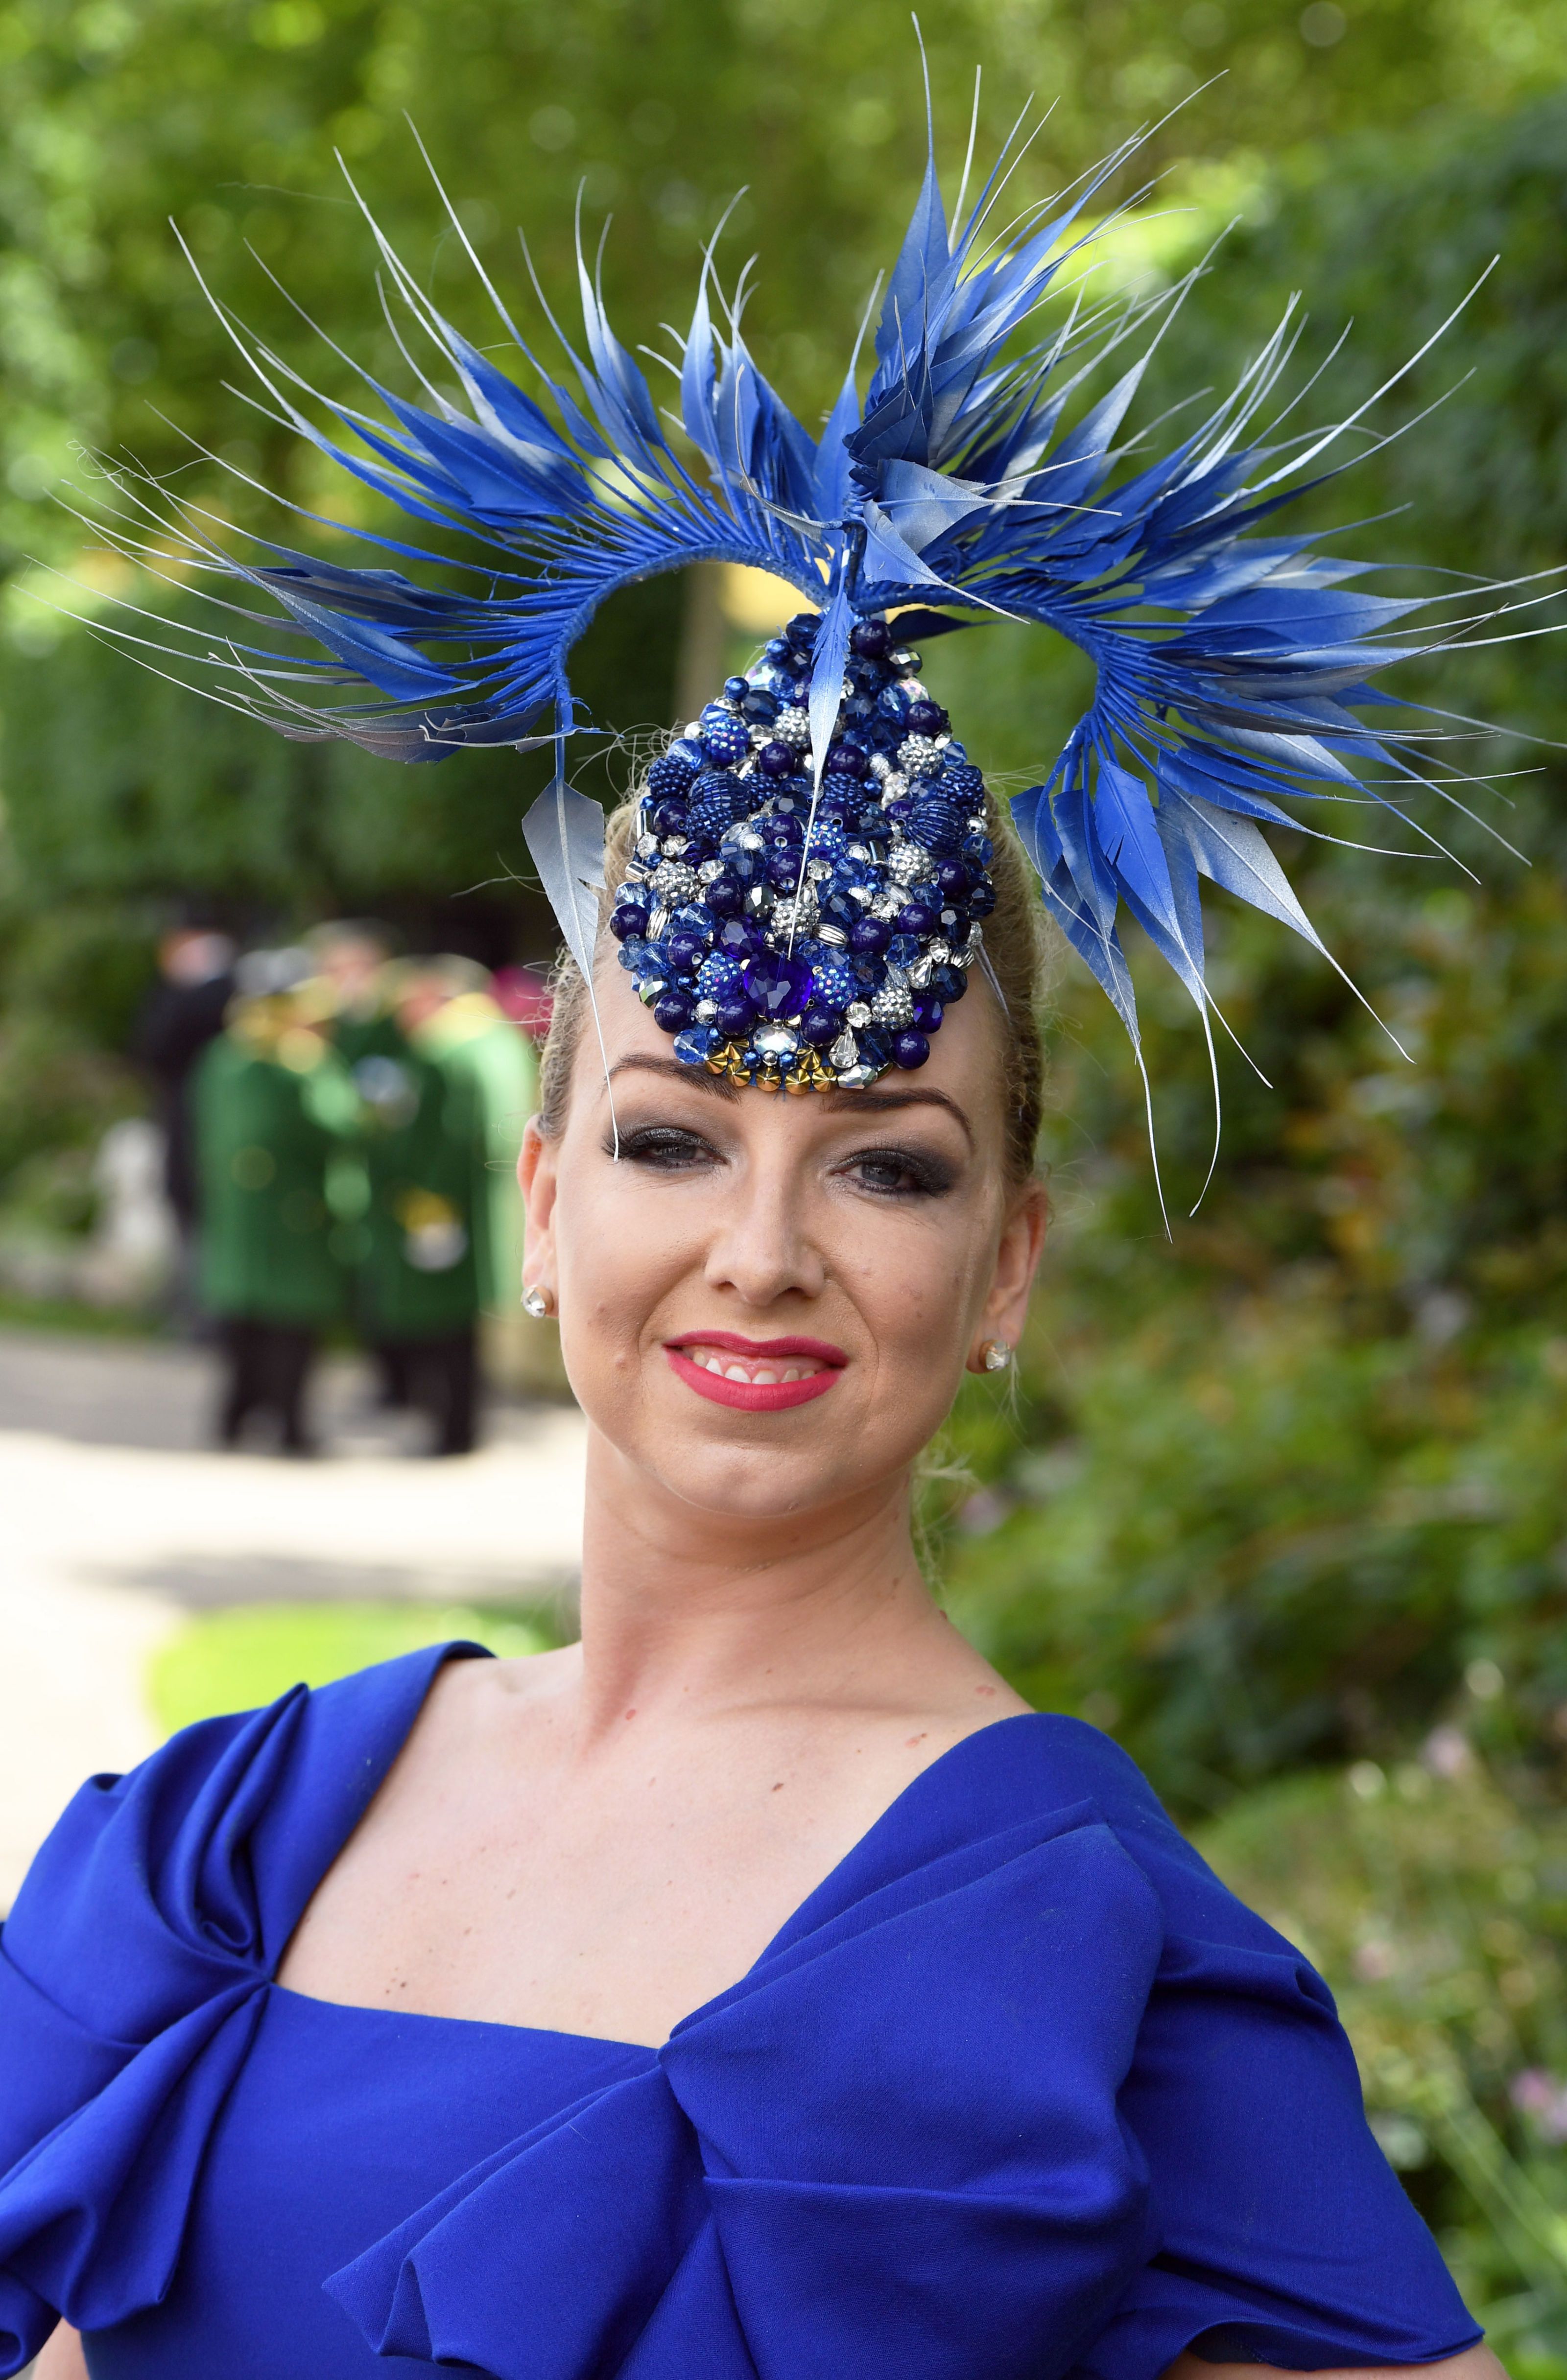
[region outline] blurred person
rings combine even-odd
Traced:
[[[192,1075],[203,1050],[223,1030],[225,1015],[234,991],[235,945],[231,936],[205,926],[181,925],[163,936],[158,948],[159,980],[145,1001],[134,1031],[133,1052],[156,1084],[156,1116],[163,1135],[163,1178],[180,1234],[185,1269],[199,1217],[199,1184],[190,1096]],[[176,1300],[186,1296],[188,1283],[176,1282]]]
[[[387,1403],[413,1405],[431,1418],[434,1452],[443,1456],[468,1453],[476,1443],[479,1397],[478,1325],[482,1262],[489,1261],[488,1185],[476,1152],[483,1128],[475,1072],[417,1044],[450,995],[451,978],[438,976],[439,962],[404,961],[386,972],[378,1046],[360,1056],[351,1071],[364,1124],[363,1145],[368,1196],[354,1294],[358,1329],[383,1370]]]
[[[194,1102],[201,1218],[198,1281],[204,1308],[217,1320],[227,1369],[216,1434],[225,1447],[238,1445],[251,1417],[270,1417],[287,1453],[314,1451],[305,1408],[309,1376],[321,1333],[347,1311],[347,1277],[334,1245],[333,1162],[357,1124],[357,1108],[347,1075],[325,1033],[322,988],[309,984],[309,955],[290,951],[252,953],[238,967],[237,997],[225,1031],[209,1045],[196,1073]]]
[[[385,974],[395,950],[392,931],[375,920],[331,920],[310,930],[303,943],[331,995],[332,1038],[335,1048],[350,1069],[365,1055],[399,1053],[399,1041],[386,996]]]

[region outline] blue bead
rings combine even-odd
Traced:
[[[702,961],[697,975],[697,986],[701,997],[721,1000],[731,992],[741,981],[742,968],[740,961],[726,953],[714,952]]]
[[[680,975],[688,974],[700,965],[706,951],[706,940],[678,929],[668,937],[668,951],[671,963]]]
[[[930,1055],[930,1043],[925,1033],[917,1029],[909,1029],[897,1034],[893,1043],[893,1055],[895,1064],[901,1069],[911,1071],[924,1065]]]
[[[968,894],[966,904],[970,916],[981,919],[993,912],[996,903],[995,889],[988,879],[982,879]]]
[[[811,988],[811,972],[803,963],[782,953],[765,952],[747,964],[744,974],[745,990],[759,1013],[769,1019],[784,1020],[800,1014]]]
[[[871,617],[857,622],[850,632],[850,645],[855,653],[866,658],[881,660],[892,651],[893,643],[893,631],[884,618]]]
[[[742,674],[729,676],[724,682],[723,692],[728,700],[740,703],[749,691],[749,682]]]
[[[895,930],[901,935],[918,937],[929,936],[933,931],[937,921],[937,910],[916,897],[906,903],[894,920]]]
[[[949,860],[941,863],[936,869],[935,883],[947,901],[961,900],[970,892],[973,882],[971,872],[962,861]]]
[[[932,994],[946,1006],[953,1005],[964,997],[967,989],[967,978],[965,971],[950,965],[943,965],[933,969],[929,989]]]
[[[733,878],[723,876],[714,880],[707,886],[704,895],[705,904],[715,917],[723,918],[737,916],[743,905],[743,891]]]
[[[758,768],[768,778],[786,778],[795,774],[797,766],[794,747],[779,741],[772,741],[760,747],[758,756]]]
[[[715,951],[735,957],[743,963],[750,958],[761,946],[761,936],[747,918],[737,916],[722,919],[715,933]]]
[[[727,1038],[735,1038],[747,1034],[755,1024],[756,1013],[752,1003],[742,994],[733,994],[718,1001],[717,1022],[720,1029]]]
[[[727,715],[703,727],[702,747],[709,760],[722,767],[731,765],[744,757],[749,749],[749,734],[743,722]]]
[[[926,994],[917,994],[913,1001],[914,1020],[917,1026],[928,1034],[934,1033],[941,1026],[942,1019],[942,1006],[940,1000]]]
[[[850,949],[857,954],[874,955],[885,951],[892,938],[890,927],[881,919],[872,917],[862,916],[850,930]]]
[[[988,868],[995,856],[992,839],[988,834],[975,834],[966,838],[962,845],[963,856],[971,865],[979,868]]]
[[[920,937],[908,933],[894,933],[888,946],[887,956],[892,964],[905,969],[913,965],[921,954],[922,943]]]
[[[749,684],[740,704],[743,718],[752,724],[770,724],[777,716],[782,706],[775,691],[765,686]]]
[[[768,878],[776,890],[793,894],[798,883],[801,872],[801,855],[797,847],[782,844],[772,848],[768,860]]]
[[[893,1036],[880,1028],[869,1027],[856,1032],[856,1040],[861,1062],[880,1069],[885,1069],[893,1061]]]
[[[829,750],[825,765],[826,771],[831,774],[862,779],[868,772],[868,763],[865,751],[858,746],[841,740]]]
[[[661,993],[654,1002],[652,1012],[656,1023],[666,1032],[677,1032],[689,1024],[691,1017],[691,1002],[684,992],[671,989]]]
[[[685,833],[688,823],[688,813],[685,801],[662,797],[652,807],[649,821],[651,832],[661,838]]]
[[[820,614],[802,613],[792,617],[785,625],[784,635],[791,648],[808,651],[814,648],[820,627]]]
[[[709,1026],[696,1026],[679,1033],[674,1039],[674,1048],[675,1056],[686,1064],[698,1065],[704,1062],[718,1044],[718,1037]]]
[[[814,1006],[842,1012],[856,996],[858,986],[852,969],[838,960],[829,960],[814,965],[812,977],[812,1002]]]
[[[635,974],[645,960],[648,948],[645,941],[638,939],[627,939],[623,943],[618,955],[622,967]]]
[[[804,1040],[812,1046],[820,1047],[835,1039],[842,1029],[842,1014],[819,1006],[811,1006],[805,1011],[799,1030]]]
[[[702,764],[701,755],[696,747],[674,747],[652,761],[648,771],[646,783],[649,795],[655,800],[683,795]]]

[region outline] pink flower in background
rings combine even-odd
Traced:
[[[1543,2069],[1533,2068],[1521,2070],[1512,2081],[1508,2094],[1515,2107],[1534,2119],[1544,2140],[1556,2145],[1567,2141],[1567,2087]]]

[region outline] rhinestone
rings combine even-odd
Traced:
[[[717,1016],[717,1002],[710,998],[703,998],[697,1002],[695,1012],[696,1018],[700,1023],[711,1023]]]
[[[911,884],[924,880],[933,873],[934,863],[923,847],[906,840],[896,844],[890,856],[888,866],[891,875],[904,884]]]
[[[873,897],[873,887],[859,883],[852,883],[846,888],[849,898],[862,905],[869,905]]]
[[[723,863],[715,858],[701,863],[697,872],[700,882],[710,884],[717,880],[723,871]]]
[[[806,873],[808,881],[813,884],[820,884],[830,880],[832,874],[832,862],[820,859],[814,859],[808,862]]]
[[[869,1087],[878,1077],[878,1069],[867,1064],[857,1064],[838,1071],[835,1087],[848,1089]]]
[[[900,770],[907,776],[925,776],[934,773],[939,766],[939,756],[936,746],[930,738],[916,734],[905,737],[898,747],[897,759]]]
[[[862,1029],[872,1023],[872,1011],[869,1005],[861,1000],[850,1003],[845,1012],[846,1022],[852,1028]]]
[[[754,1036],[755,1048],[764,1055],[780,1058],[796,1055],[800,1045],[798,1036],[785,1026],[769,1025],[761,1027]]]
[[[673,907],[694,898],[699,890],[699,881],[696,870],[679,860],[666,859],[661,861],[653,873],[652,880],[655,890],[662,902]]]
[[[663,856],[669,858],[681,858],[688,847],[688,839],[683,834],[678,833],[662,839],[659,847]]]
[[[872,1019],[879,1025],[895,1029],[905,1028],[914,1023],[913,1000],[905,985],[889,981],[876,995],[871,1004]]]
[[[877,753],[870,758],[869,765],[869,775],[879,781],[886,778],[891,772],[891,764],[884,754]]]
[[[904,897],[901,892],[888,892],[878,897],[872,904],[870,915],[889,923],[900,914],[905,905]]]
[[[763,838],[755,828],[747,824],[738,828],[733,838],[735,847],[747,851],[759,851],[765,848]]]
[[[790,707],[783,710],[771,723],[771,738],[793,745],[799,748],[808,748],[810,740],[808,711],[802,708]]]
[[[855,1065],[858,1055],[857,1043],[852,1031],[844,1031],[832,1044],[828,1053],[829,1062],[839,1072]]]
[[[659,856],[659,846],[657,839],[649,832],[638,835],[636,846],[637,857],[650,865],[656,863]]]
[[[931,954],[927,953],[916,961],[908,969],[907,981],[914,990],[925,990],[929,985],[936,962]]]
[[[881,781],[881,796],[884,808],[893,802],[906,797],[908,791],[907,777],[898,771],[890,771]]]
[[[772,727],[757,722],[749,730],[752,751],[759,751],[765,746],[775,740]]]

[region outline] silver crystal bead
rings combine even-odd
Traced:
[[[744,905],[747,912],[755,917],[765,916],[772,907],[774,896],[770,887],[759,884],[750,886],[746,892]]]
[[[847,887],[848,897],[864,906],[868,906],[873,899],[873,888],[869,885],[854,883]]]
[[[870,1006],[862,1001],[856,1001],[848,1005],[844,1013],[847,1025],[856,1029],[862,1029],[872,1022],[872,1012]]]
[[[751,727],[749,733],[750,743],[753,750],[759,750],[765,745],[773,740],[772,731],[770,727],[759,723]]]
[[[913,1002],[905,986],[888,983],[879,990],[872,1002],[872,1019],[879,1025],[895,1029],[902,1029],[913,1025]]]
[[[828,1053],[829,1062],[834,1069],[840,1072],[855,1065],[858,1055],[857,1043],[852,1031],[844,1031],[833,1041]]]
[[[835,1087],[852,1090],[869,1087],[877,1078],[878,1070],[868,1064],[857,1063],[850,1067],[838,1070],[835,1081]]]
[[[810,738],[808,712],[803,708],[789,707],[783,710],[771,723],[769,738],[802,748],[808,748]]]
[[[717,1002],[709,997],[698,1001],[694,1014],[699,1023],[711,1023],[715,1019],[717,1013]]]
[[[638,836],[636,846],[638,859],[651,865],[657,862],[660,847],[657,838],[650,833],[643,833]]]
[[[716,859],[711,859],[702,863],[698,870],[699,880],[704,883],[712,883],[723,871],[723,863]]]
[[[905,648],[897,648],[890,655],[890,663],[895,670],[904,671],[912,669],[914,659],[913,650]]]
[[[890,773],[891,764],[884,754],[877,753],[871,756],[869,765],[869,775],[878,782],[883,779]]]
[[[935,962],[933,958],[928,952],[913,963],[907,972],[907,981],[914,990],[922,990],[929,986]]]
[[[812,883],[819,883],[828,880],[832,873],[832,866],[831,862],[816,859],[807,862],[807,880]]]
[[[797,1053],[800,1045],[798,1036],[787,1026],[775,1024],[762,1026],[753,1035],[754,1046],[761,1054],[781,1057],[791,1057]]]
[[[887,892],[879,897],[872,903],[871,915],[885,922],[891,922],[901,911],[905,903],[902,892]]]
[[[908,790],[908,780],[901,771],[890,771],[881,781],[881,799],[884,808],[906,796]]]
[[[654,870],[651,880],[662,903],[673,908],[695,898],[699,889],[699,880],[695,869],[678,859],[662,859]]]
[[[933,863],[929,854],[919,844],[905,840],[895,844],[888,858],[889,872],[902,883],[910,884],[926,880],[933,871]]]
[[[759,832],[749,825],[743,825],[735,832],[733,841],[736,848],[748,851],[759,851],[764,848],[763,839]]]
[[[667,858],[681,858],[688,847],[687,838],[682,834],[675,834],[663,839],[660,845],[661,854]]]
[[[907,777],[921,777],[934,773],[940,764],[940,756],[933,739],[923,735],[912,735],[905,737],[898,747],[897,757],[900,769]]]

